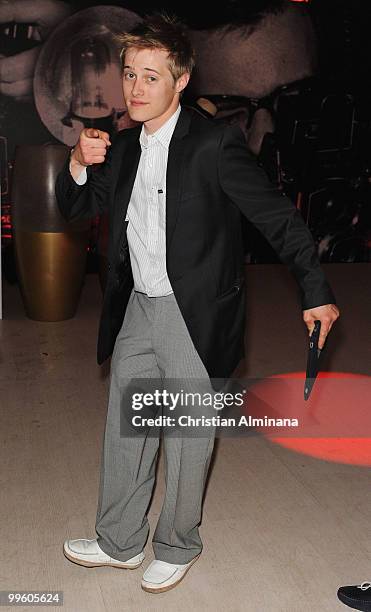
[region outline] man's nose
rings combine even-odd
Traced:
[[[141,80],[136,79],[133,85],[132,91],[132,95],[137,96],[143,95],[143,87],[140,81]]]

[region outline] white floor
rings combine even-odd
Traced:
[[[132,571],[109,568],[86,569],[71,563],[61,554],[64,538],[95,537],[94,527],[98,486],[100,454],[108,388],[107,367],[99,368],[95,362],[96,333],[101,297],[96,276],[87,275],[76,318],[58,323],[42,323],[26,319],[17,286],[4,286],[4,320],[0,322],[1,354],[0,384],[2,455],[1,551],[0,590],[63,590],[65,611],[72,612],[212,611],[245,612],[334,612],[347,609],[336,599],[337,586],[371,579],[371,469],[323,461],[289,451],[258,436],[217,440],[200,530],[205,551],[178,588],[158,596],[143,592],[139,586],[143,568]],[[248,335],[249,354],[243,371],[254,377],[304,368],[306,337],[291,280],[282,269],[272,266],[249,266],[247,272],[250,289]],[[328,273],[343,311],[342,321],[332,338],[332,368],[369,374],[371,360],[366,336],[371,300],[367,285],[370,267],[366,265],[328,266]],[[164,483],[160,456],[157,483],[149,517],[152,529],[160,512]],[[145,568],[153,557],[150,538],[146,547]],[[288,350],[283,359],[279,352],[283,341]]]

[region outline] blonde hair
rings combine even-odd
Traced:
[[[195,53],[187,34],[188,30],[186,26],[179,21],[176,17],[169,16],[165,13],[161,13],[146,17],[143,22],[130,31],[117,36],[118,41],[121,46],[120,57],[123,66],[126,52],[129,48],[148,49],[160,49],[168,52],[169,69],[175,81],[185,73],[191,74],[195,64]]]

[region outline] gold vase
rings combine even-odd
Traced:
[[[76,311],[85,272],[87,247],[89,236],[90,220],[85,220],[68,224],[60,214],[54,192],[56,178],[67,158],[70,149],[63,145],[45,144],[47,145],[19,145],[16,150],[12,186],[12,215],[15,252],[19,284],[27,316],[32,319],[43,321],[59,321],[73,317]]]

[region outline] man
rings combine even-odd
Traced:
[[[152,431],[146,436],[120,436],[120,409],[128,418],[131,380],[160,380],[166,385],[179,380],[191,389],[215,390],[232,374],[244,352],[244,328],[245,306],[243,245],[240,224],[241,212],[257,225],[292,270],[301,286],[305,321],[310,331],[318,318],[322,323],[320,347],[339,313],[331,291],[320,268],[311,235],[291,202],[276,191],[249,155],[240,128],[218,125],[179,106],[181,94],[189,80],[194,63],[193,51],[183,26],[168,18],[155,15],[122,37],[123,93],[130,117],[143,125],[119,133],[112,145],[104,132],[84,129],[67,165],[57,179],[56,191],[62,215],[68,220],[110,211],[109,274],[98,338],[98,364],[112,354],[110,392],[104,444],[96,528],[98,540],[68,540],[64,546],[65,555],[74,562],[89,566],[112,565],[129,569],[140,566],[149,529],[146,515],[153,487],[159,436]],[[155,558],[143,575],[142,588],[151,593],[163,592],[177,585],[201,553],[202,545],[199,533],[203,492],[214,443],[215,428],[200,436],[164,436],[166,491],[163,507],[153,538]]]

